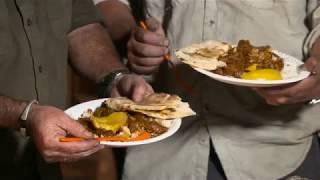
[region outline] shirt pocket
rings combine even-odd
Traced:
[[[248,6],[249,8],[264,9],[272,9],[274,7],[275,1],[276,0],[240,0],[240,3],[244,5],[244,6]]]

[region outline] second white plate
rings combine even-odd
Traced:
[[[305,70],[298,71],[297,68],[299,65],[303,64],[303,62],[289,55],[277,51],[273,51],[284,59],[284,67],[281,73],[283,78],[282,80],[246,80],[238,78],[216,74],[212,72],[198,68],[193,68],[197,71],[209,77],[222,82],[226,83],[240,86],[257,87],[269,87],[282,85],[297,82],[302,80],[306,78],[310,75],[310,72]]]

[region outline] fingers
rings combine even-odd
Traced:
[[[117,95],[129,97],[135,101],[141,101],[145,95],[152,93],[153,93],[153,90],[151,86],[145,81],[143,77],[138,75],[132,74],[128,75],[126,75],[121,78],[117,83],[115,87],[117,88],[115,89],[113,89],[113,95]]]
[[[93,139],[91,140],[86,140],[78,142],[58,142],[55,149],[60,152],[69,153],[71,154],[74,153],[84,152],[94,148],[98,146],[99,146],[99,141]]]
[[[129,66],[131,70],[138,74],[143,75],[147,75],[151,74],[155,72],[159,69],[159,66],[148,66],[138,65],[133,63],[132,62]]]
[[[66,162],[75,161],[88,156],[104,148],[104,146],[103,145],[99,145],[85,151],[73,152],[69,152],[55,151],[49,152],[43,155],[44,159],[48,162]]]
[[[131,38],[129,42],[128,43],[128,50],[132,52],[134,54],[138,56],[147,57],[159,57],[163,56],[168,53],[168,46],[163,45],[163,38],[158,38],[154,33],[145,31],[147,32],[141,35],[142,37]],[[147,35],[151,33],[151,34],[153,34],[148,37]]]
[[[289,104],[308,101],[309,100],[313,98],[313,90],[317,88],[318,83],[318,79],[313,76],[311,76],[300,82],[298,83],[294,83],[289,85],[276,87],[268,88],[255,88],[254,90],[261,96],[265,99],[268,104],[273,105]]]
[[[66,119],[62,125],[62,127],[65,131],[69,132],[67,133],[76,137],[88,138],[92,138],[93,136],[93,134],[85,129],[81,124],[75,121],[70,119]]]
[[[158,56],[154,57],[150,56],[139,56],[132,52],[129,52],[128,55],[128,59],[131,64],[135,64],[141,66],[151,66],[149,67],[153,66],[157,66],[164,61],[164,57],[162,56]]]
[[[320,63],[318,62],[319,60],[314,57],[310,57],[305,63],[305,67],[310,73],[311,71],[311,75],[315,75],[320,73]]]
[[[160,22],[155,19],[154,17],[151,17],[146,20],[146,24],[149,30],[153,32],[155,32],[162,35],[165,35],[164,31]]]
[[[157,70],[160,64],[164,61],[164,57],[169,51],[168,47],[169,43],[165,36],[165,34],[160,23],[154,18],[149,18],[146,22],[148,29],[138,28],[132,35],[127,45],[128,53],[128,57],[129,65],[134,72],[140,74],[148,74],[152,73]]]
[[[135,73],[140,74],[150,74],[154,72],[156,72],[159,67],[159,64],[164,60],[163,56],[159,57],[138,57],[133,54],[134,53],[129,52],[128,56],[129,64],[130,69],[134,71]]]
[[[144,97],[145,96],[152,93],[153,91],[152,87],[150,85],[144,84],[136,84],[133,89],[132,95],[132,99],[137,102],[141,101]]]

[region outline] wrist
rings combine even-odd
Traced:
[[[120,70],[116,70],[112,72],[105,76],[101,82],[99,83],[99,87],[98,96],[101,98],[105,97],[109,97],[111,93],[111,91],[113,87],[120,79],[126,75],[131,74],[131,72],[127,69],[122,69]]]
[[[32,110],[33,110],[35,105],[39,103],[38,102],[37,100],[33,100],[29,101],[28,103],[26,103],[24,108],[20,116],[20,124],[19,122],[20,128],[26,128],[26,125],[29,118],[31,114]]]

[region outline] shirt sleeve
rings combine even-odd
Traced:
[[[71,31],[77,28],[88,24],[95,23],[102,23],[103,21],[102,17],[98,11],[95,7],[92,0],[72,0],[73,5],[72,10],[72,20]]]
[[[310,25],[311,31],[306,39],[304,46],[304,54],[307,55],[309,54],[310,50],[311,50],[314,43],[320,35],[320,7],[317,7],[313,12],[311,16],[311,20]]]

